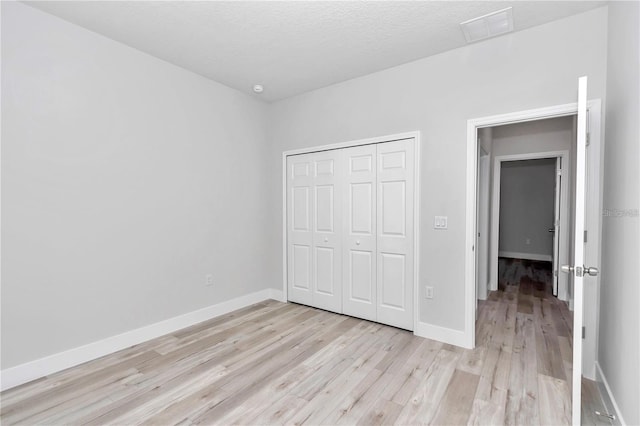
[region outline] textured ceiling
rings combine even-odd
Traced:
[[[530,1],[500,2],[395,1],[377,2],[348,1],[336,2],[287,1],[283,2],[248,2],[226,1],[205,2],[177,1],[32,1],[26,3],[88,29],[229,86],[251,94],[255,83],[264,84],[264,93],[256,96],[267,101],[277,100],[459,47],[466,44],[458,23],[512,5],[515,31],[521,30],[592,9],[607,3],[575,1],[549,2]]]

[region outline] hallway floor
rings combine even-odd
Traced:
[[[505,422],[510,424],[535,423],[524,419],[539,419],[540,424],[570,423],[571,409],[572,341],[573,316],[566,303],[552,296],[552,272],[550,262],[499,258],[499,290],[491,292],[486,301],[479,301],[479,313],[476,325],[477,346],[484,348],[492,355],[485,358],[485,370],[490,365],[493,358],[498,358],[493,376],[496,390],[507,389],[506,393],[497,392],[492,403],[505,406]],[[583,398],[582,423],[592,425],[611,424],[609,420],[595,415],[594,410],[605,411],[595,382],[583,378]]]

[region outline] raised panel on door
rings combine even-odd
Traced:
[[[343,262],[343,313],[361,318],[377,321],[376,304],[377,297],[376,254],[376,200],[377,196],[376,183],[376,145],[366,145],[343,149],[344,172],[343,205],[343,227],[344,231],[342,256]]]
[[[414,263],[414,145],[413,138],[397,141],[378,144],[377,153],[377,186],[378,190],[377,215],[377,321],[405,329],[413,330],[414,297],[413,293],[414,283],[413,275]]]
[[[342,152],[338,150],[331,150],[313,154],[313,189],[314,199],[313,256],[312,269],[313,273],[312,300],[313,306],[335,312],[342,313],[342,168]]]
[[[312,286],[313,235],[312,231],[313,223],[313,154],[301,155],[287,157],[287,278],[288,300],[305,304],[312,304],[313,291]]]

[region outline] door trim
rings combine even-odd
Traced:
[[[467,152],[465,250],[465,310],[464,347],[475,348],[475,313],[476,309],[475,272],[475,258],[474,247],[475,241],[477,165],[477,132],[478,128],[532,121],[578,114],[578,103],[565,104],[471,119],[467,120]],[[593,197],[589,197],[587,211],[601,212],[602,200],[602,171],[601,100],[595,99],[587,102],[587,107],[589,112],[590,154],[588,167],[590,188],[597,188]],[[595,376],[595,353],[597,345],[597,318],[593,318],[593,325],[587,329],[587,335],[583,347],[583,374],[590,379]],[[596,265],[600,264],[600,243],[602,214],[591,214],[587,220],[589,230],[588,252],[590,257],[584,261]],[[590,308],[598,315],[600,277],[592,286],[593,295]]]
[[[522,154],[504,155],[494,157],[493,165],[493,176],[491,202],[490,210],[491,214],[490,239],[490,252],[489,257],[491,264],[489,286],[489,291],[495,291],[498,287],[497,274],[498,276],[498,259],[500,255],[499,246],[500,187],[501,183],[501,164],[504,162],[539,159],[558,158],[562,158],[563,170],[569,163],[569,150],[538,152]],[[561,187],[560,214],[560,235],[559,237],[561,246],[560,253],[566,256],[566,261],[569,262],[568,249],[567,242],[569,242],[568,224],[569,206],[569,188],[567,179],[562,179]],[[568,279],[566,286],[563,286],[562,293],[558,288],[558,298],[567,302],[568,296],[567,291],[568,283]],[[544,256],[527,254],[520,258],[526,259],[539,260],[548,260]]]
[[[421,144],[419,131],[408,132],[376,137],[303,148],[284,151],[282,155],[282,252],[283,259],[282,268],[283,275],[282,291],[282,301],[288,301],[288,293],[287,280],[288,276],[287,265],[287,176],[287,157],[295,155],[373,144],[389,142],[406,139],[413,139],[415,151],[414,156],[414,271],[414,294],[413,301],[414,307],[413,330],[415,335],[419,321],[419,273],[420,255],[419,251],[420,231],[420,197],[421,191],[420,172]]]

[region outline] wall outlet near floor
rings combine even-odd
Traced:
[[[434,290],[432,286],[426,286],[425,289],[425,298],[429,299],[433,299],[434,295]]]
[[[531,239],[529,238],[527,238],[525,242],[526,242],[526,245],[530,245],[531,243]]]
[[[208,286],[213,286],[214,281],[213,279],[213,275],[211,274],[207,274],[205,278],[205,285]]]

